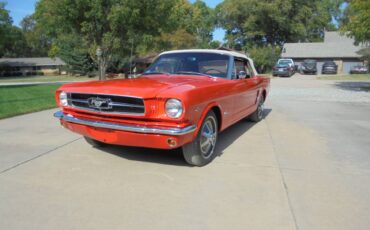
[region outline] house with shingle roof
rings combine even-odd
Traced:
[[[4,76],[14,75],[15,73],[18,75],[36,75],[36,73],[41,73],[45,75],[49,75],[60,74],[62,67],[67,64],[58,57],[54,58],[44,57],[36,57],[34,58],[0,58],[0,74]]]
[[[322,66],[325,61],[334,61],[338,66],[338,73],[349,74],[351,67],[359,64],[363,64],[361,57],[357,52],[363,47],[354,45],[354,40],[348,37],[337,32],[325,32],[324,38],[324,42],[302,43],[285,43],[283,47],[281,57],[284,58],[292,58],[296,65],[300,66],[304,59],[313,59],[317,61],[317,68],[319,73],[321,72]]]

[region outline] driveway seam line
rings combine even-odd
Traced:
[[[70,144],[80,139],[82,137],[75,139],[64,144],[56,147],[52,149],[37,155],[31,158],[16,164],[12,166],[1,171],[0,170],[0,175],[18,167],[29,162],[46,155],[52,152]]]
[[[284,176],[280,165],[275,147],[275,145],[274,141],[272,137],[270,128],[266,119],[265,118],[264,122],[266,125],[268,132],[269,137],[272,144],[272,148],[274,153],[276,162],[278,167],[277,167],[281,176],[283,185],[288,202],[289,207],[293,220],[295,227],[296,230],[300,230],[299,229],[296,217],[291,200],[289,194],[289,192],[287,184]]]

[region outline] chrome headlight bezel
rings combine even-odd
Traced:
[[[68,106],[68,100],[67,93],[63,91],[61,91],[59,95],[59,105],[62,106]]]
[[[181,114],[182,116],[184,110],[183,105],[181,101],[177,99],[171,98],[172,99],[168,99],[165,104],[165,111],[167,116],[175,119],[181,117]]]

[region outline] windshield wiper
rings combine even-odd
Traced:
[[[213,78],[213,76],[206,74],[198,72],[190,71],[179,71],[174,74],[188,74],[197,75],[211,77]]]

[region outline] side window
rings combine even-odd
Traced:
[[[248,79],[249,77],[253,77],[254,75],[254,73],[252,68],[249,62],[247,61],[249,60],[245,60],[244,63],[246,71],[245,69],[245,71],[247,74]]]
[[[234,62],[234,66],[232,75],[232,79],[238,79],[238,75],[240,71],[242,71],[246,72],[246,70],[245,66],[244,61],[237,59],[235,59]]]

